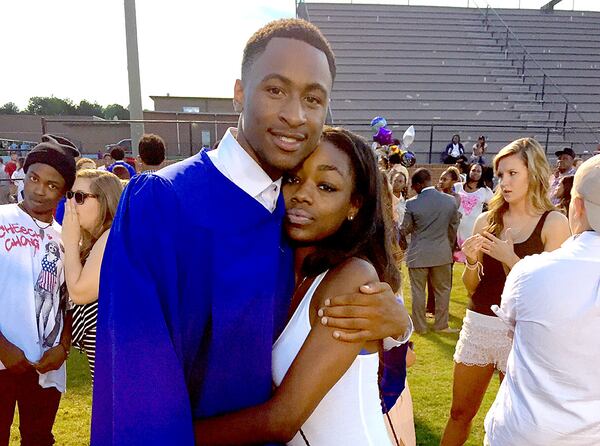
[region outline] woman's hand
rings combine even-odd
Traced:
[[[510,269],[521,259],[514,253],[514,244],[510,228],[508,228],[505,233],[506,240],[502,240],[496,237],[492,234],[486,231],[483,232],[481,251],[506,265]]]
[[[483,244],[484,237],[479,234],[475,234],[466,239],[463,244],[461,248],[466,257],[467,261],[471,264],[476,263],[478,259],[478,253],[481,249]]]
[[[78,249],[81,236],[81,232],[79,220],[73,200],[66,200],[65,205],[65,212],[62,227],[62,233],[61,238],[66,249],[71,248]]]

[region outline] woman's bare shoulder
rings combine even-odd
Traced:
[[[352,257],[331,269],[324,279],[316,294],[320,303],[328,297],[336,296],[358,292],[361,286],[371,282],[378,282],[379,278],[377,272],[374,267],[369,261],[356,257]]]

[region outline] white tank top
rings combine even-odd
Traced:
[[[311,446],[392,446],[385,426],[379,397],[378,378],[379,357],[377,353],[358,355],[346,372],[325,396],[301,428]],[[288,324],[273,346],[272,374],[274,383],[279,386],[311,330],[310,311],[312,297],[327,272],[327,271],[317,277],[303,298]],[[305,446],[306,444],[299,431],[288,444],[294,446]]]

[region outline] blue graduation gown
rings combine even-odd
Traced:
[[[281,196],[275,212],[271,213],[222,175],[203,152],[193,157],[152,174],[134,177],[124,192],[111,231],[101,271],[91,441],[92,446],[193,445],[193,419],[215,415],[262,403],[271,395],[271,349],[276,335],[284,326],[293,285],[293,262],[291,251],[282,241],[283,200]]]

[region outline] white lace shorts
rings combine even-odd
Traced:
[[[512,345],[512,341],[509,329],[501,319],[497,317],[485,315],[468,310],[467,309],[453,358],[456,363],[461,363],[470,366],[485,366],[491,364],[502,373],[506,372],[507,361]]]

